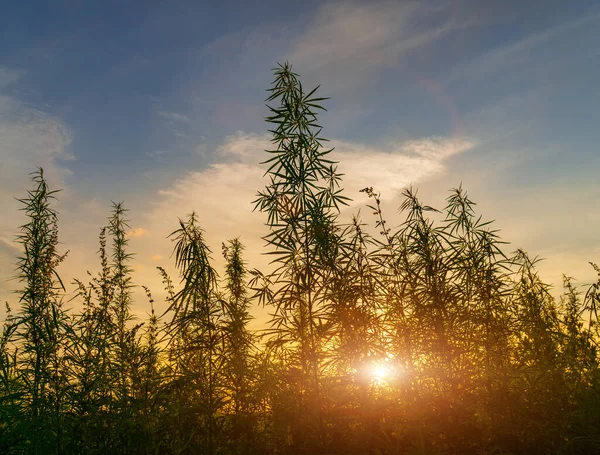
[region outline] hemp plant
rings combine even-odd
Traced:
[[[338,241],[336,221],[340,206],[348,200],[341,194],[340,179],[335,162],[328,157],[332,150],[322,146],[327,140],[320,136],[321,130],[317,117],[318,112],[325,109],[320,104],[325,98],[315,96],[318,87],[306,93],[296,73],[292,72],[291,65],[285,63],[274,70],[275,77],[267,100],[270,113],[266,120],[271,126],[273,149],[266,152],[272,156],[264,162],[268,167],[266,174],[270,180],[264,190],[259,192],[254,208],[267,214],[267,222],[270,232],[264,237],[276,266],[268,280],[278,283],[269,295],[269,303],[275,308],[269,342],[289,361],[288,368],[298,371],[299,405],[302,414],[317,409],[319,425],[317,445],[323,436],[320,406],[320,389],[324,331],[327,315],[323,310],[326,303],[322,292],[334,260]]]

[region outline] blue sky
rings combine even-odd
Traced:
[[[500,1],[225,2],[84,2],[75,0],[58,2],[3,2],[0,6],[0,207],[0,275],[10,277],[15,250],[14,233],[21,220],[15,200],[28,187],[27,174],[42,164],[55,185],[64,189],[60,204],[64,249],[72,249],[63,273],[69,276],[94,268],[97,232],[108,214],[110,200],[124,200],[132,209],[132,248],[136,250],[137,282],[159,288],[153,266],[168,264],[170,243],[163,238],[176,227],[177,217],[198,210],[216,254],[221,241],[241,234],[251,259],[260,265],[262,217],[249,213],[254,192],[262,186],[260,162],[267,141],[264,100],[274,64],[289,60],[308,88],[320,84],[328,112],[321,117],[325,136],[332,139],[353,205],[348,212],[356,212],[364,202],[358,189],[371,184],[383,193],[389,220],[400,222],[398,191],[412,183],[428,203],[441,208],[448,190],[462,182],[486,218],[495,218],[511,248],[522,247],[547,259],[540,266],[546,278],[557,285],[563,272],[573,275],[583,283],[594,277],[586,261],[600,261],[599,221],[600,119],[600,3],[596,1]],[[16,284],[10,281],[0,287],[3,297]]]

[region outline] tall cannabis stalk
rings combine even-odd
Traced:
[[[224,380],[226,385],[229,411],[232,415],[230,442],[230,452],[241,454],[249,453],[253,430],[251,418],[251,389],[254,383],[255,374],[252,363],[255,347],[253,334],[248,327],[251,317],[249,311],[250,300],[247,290],[246,275],[246,266],[242,258],[243,247],[240,241],[236,238],[223,245],[223,255],[226,261],[225,274],[226,281],[225,285],[227,293],[224,298],[225,320],[223,327],[224,335],[224,350],[223,354],[226,360]]]
[[[327,140],[320,137],[321,128],[317,123],[317,112],[323,109],[320,103],[323,99],[315,96],[316,88],[306,94],[298,77],[287,63],[275,69],[275,77],[267,102],[276,102],[276,106],[268,106],[271,114],[266,120],[274,126],[272,141],[275,148],[266,152],[273,156],[264,162],[270,166],[266,173],[270,180],[264,191],[259,192],[255,203],[258,210],[267,213],[270,232],[265,238],[275,258],[276,269],[270,279],[278,283],[270,299],[276,310],[272,322],[274,328],[272,341],[280,347],[293,362],[287,366],[299,369],[300,395],[300,406],[320,409],[319,394],[322,352],[323,324],[325,320],[323,295],[318,290],[323,288],[335,258],[337,240],[335,224],[340,204],[344,204],[346,199],[339,188],[340,176],[337,172],[335,164],[328,156],[331,151],[321,144]]]
[[[113,347],[111,358],[112,362],[111,374],[112,380],[119,386],[114,387],[114,404],[118,424],[115,428],[118,434],[119,444],[125,452],[130,451],[130,427],[134,425],[132,417],[132,395],[133,367],[138,355],[136,335],[139,325],[131,328],[130,324],[133,319],[130,310],[132,299],[132,281],[131,274],[132,270],[129,265],[132,255],[127,252],[128,244],[127,234],[130,227],[126,209],[123,203],[112,203],[112,212],[106,227],[106,233],[112,241],[112,254],[108,259],[112,288],[112,299],[109,306],[115,325],[115,332],[112,337]]]
[[[128,346],[129,332],[127,324],[131,320],[130,309],[132,299],[131,292],[131,269],[128,264],[132,254],[126,252],[128,243],[127,234],[129,220],[125,218],[127,212],[122,203],[113,203],[113,212],[109,220],[107,231],[112,237],[112,269],[114,284],[114,290],[112,308],[115,318],[117,334],[116,359],[116,366],[117,380],[120,386],[119,400],[126,405],[129,393],[129,379],[130,360],[129,356],[130,346]]]
[[[17,267],[19,280],[23,285],[23,289],[19,291],[21,308],[16,323],[18,327],[15,336],[15,342],[22,343],[19,368],[23,378],[28,411],[28,425],[25,436],[30,439],[32,453],[44,453],[50,450],[61,451],[61,402],[63,391],[63,385],[61,367],[61,338],[63,331],[64,316],[59,293],[64,287],[56,269],[66,256],[57,253],[58,237],[58,214],[51,206],[57,191],[50,191],[41,168],[31,175],[35,188],[28,192],[28,197],[19,200],[28,219],[27,223],[20,228],[21,233],[16,237],[23,249],[23,255],[19,258]]]
[[[224,362],[222,336],[222,308],[216,294],[217,275],[211,264],[210,250],[206,245],[196,216],[193,212],[186,221],[180,220],[180,227],[170,235],[175,242],[174,252],[176,265],[180,272],[183,288],[174,295],[169,310],[173,315],[169,330],[176,343],[172,346],[177,350],[170,355],[175,360],[177,374],[184,382],[184,386],[195,402],[199,403],[198,418],[203,431],[198,439],[198,443],[205,453],[214,454],[217,446],[217,414],[223,403],[221,388],[221,378]]]
[[[88,284],[76,279],[77,294],[83,305],[81,314],[77,317],[70,337],[69,350],[71,377],[74,384],[71,388],[72,411],[76,419],[76,441],[73,446],[83,453],[107,450],[107,441],[106,427],[116,431],[110,421],[113,417],[115,376],[115,363],[114,356],[118,336],[113,308],[113,300],[115,292],[115,281],[107,250],[106,226],[100,230],[98,254],[101,268],[98,274],[92,277]]]

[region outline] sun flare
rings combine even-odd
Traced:
[[[367,374],[371,381],[378,383],[388,381],[394,377],[396,373],[392,365],[387,362],[375,362],[370,365],[367,369]]]
[[[388,367],[384,365],[375,365],[372,370],[372,374],[373,378],[379,379],[383,379],[388,378],[390,374],[389,367]]]

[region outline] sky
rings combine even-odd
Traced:
[[[59,199],[61,251],[70,251],[59,272],[67,284],[98,270],[98,233],[110,213],[111,201],[123,201],[130,210],[130,246],[135,283],[149,286],[159,301],[164,294],[156,268],[158,264],[173,272],[169,234],[178,227],[178,219],[196,210],[218,267],[221,263],[221,242],[240,236],[250,268],[269,269],[264,252],[265,216],[252,211],[254,195],[265,185],[263,161],[268,144],[265,101],[274,65],[289,61],[307,88],[320,86],[327,110],[320,118],[324,136],[331,140],[351,205],[340,215],[343,222],[360,210],[363,221],[372,223],[361,188],[372,185],[381,195],[388,224],[400,224],[401,190],[411,184],[425,203],[442,209],[449,190],[462,184],[485,219],[494,219],[509,252],[521,248],[543,259],[538,269],[558,294],[563,272],[583,286],[596,278],[589,261],[600,262],[600,85],[600,1],[527,0],[369,1],[190,1],[0,2],[0,299],[16,306],[14,268],[19,249],[14,236],[25,221],[18,202],[30,186],[29,173],[42,165],[52,187],[62,189]],[[146,300],[137,298],[134,310],[141,317],[150,310]]]

